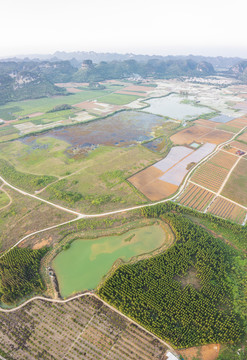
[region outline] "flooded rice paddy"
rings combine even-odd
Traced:
[[[120,258],[126,261],[135,256],[150,252],[162,246],[165,240],[166,233],[160,225],[156,224],[131,230],[121,235],[107,236],[96,239],[76,240],[72,243],[69,249],[63,251],[56,256],[53,262],[53,267],[56,273],[58,279],[61,296],[66,297],[75,292],[96,288],[103,276],[108,272],[115,261]]]
[[[56,138],[67,142],[75,147],[90,148],[100,145],[127,146],[151,139],[153,138],[152,133],[156,127],[164,125],[165,121],[163,117],[153,114],[149,114],[139,111],[122,111],[104,119],[93,121],[86,123],[57,129],[53,129],[39,135],[31,136],[27,136],[21,139],[22,142],[29,145],[36,140],[45,136]]]
[[[174,119],[181,120],[189,120],[197,117],[203,114],[210,113],[213,111],[210,108],[197,105],[196,106],[189,102],[192,98],[185,98],[180,96],[176,94],[174,94],[164,97],[156,98],[145,101],[147,103],[151,106],[145,108],[145,112],[149,112],[150,113],[169,117]],[[185,102],[188,100],[188,103]]]

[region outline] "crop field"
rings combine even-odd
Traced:
[[[170,138],[173,143],[178,145],[189,144],[195,141],[199,141],[203,136],[211,132],[212,131],[208,128],[203,126],[198,125],[194,125],[186,129],[182,130],[171,136],[171,138]]]
[[[209,206],[208,212],[214,215],[227,219],[231,220],[240,224],[242,224],[244,220],[247,213],[247,211],[241,207],[221,197],[217,197],[213,202],[210,207]]]
[[[226,177],[228,173],[228,170],[223,168],[207,162],[208,163],[204,164],[198,169],[196,171],[192,176],[191,180],[199,185],[203,186],[207,189],[216,192],[219,190]]]
[[[39,359],[46,360],[75,360],[79,359],[88,360],[101,360],[106,359],[113,360],[121,360],[125,359],[132,360],[140,359],[144,360],[157,359],[164,359],[167,348],[165,345],[148,333],[135,325],[107,307],[99,300],[91,296],[87,296],[62,304],[53,304],[46,301],[36,300],[28,304],[22,309],[10,314],[0,313],[0,320],[1,324],[0,333],[0,354],[5,355],[7,359],[20,360],[26,359],[31,360],[35,360]]]
[[[213,130],[209,133],[200,138],[200,141],[212,143],[217,145],[222,143],[232,138],[233,134],[225,131],[216,129],[217,130]]]
[[[196,119],[194,123],[202,126],[214,129],[218,126],[217,125],[215,122],[209,120],[203,119],[198,119],[197,121]]]
[[[5,119],[6,115],[10,116],[11,115],[14,119],[19,116],[26,116],[38,112],[45,112],[50,110],[57,106],[65,103],[71,105],[87,100],[92,100],[97,99],[112,92],[109,90],[92,90],[94,91],[87,90],[82,92],[71,95],[65,96],[58,96],[49,98],[45,98],[35,99],[17,102],[12,102],[11,105],[7,104],[0,107],[0,118]]]
[[[215,127],[208,120],[205,120],[205,126],[199,124],[204,120],[198,120],[197,124],[190,127],[186,129],[182,130],[171,136],[171,141],[175,144],[181,145],[185,144],[189,144],[196,141],[197,142],[206,143],[206,142],[215,144],[217,145],[221,143],[230,139],[234,134],[221,130],[213,128]],[[207,125],[206,121],[209,123]]]
[[[213,193],[202,188],[194,184],[190,183],[182,194],[178,200],[179,203],[185,206],[187,206],[195,209],[199,211],[204,211],[212,199],[213,199],[214,195]]]
[[[220,129],[221,129],[232,132],[236,133],[237,132],[245,126],[247,125],[247,121],[246,116],[238,118],[237,118],[228,122],[228,123],[222,125],[216,126]]]
[[[219,151],[206,163],[199,167],[196,171],[192,176],[191,180],[199,185],[204,187],[209,190],[216,192],[219,190],[227,175],[229,171],[237,160],[239,158],[234,155],[224,151]]]
[[[115,94],[111,94],[100,97],[100,101],[106,103],[116,105],[125,105],[139,98],[139,96],[131,95],[127,94],[119,94],[113,93]]]
[[[242,205],[247,206],[247,176],[246,178],[247,170],[247,160],[243,158],[242,158],[233,171],[224,188],[222,192],[222,195]]]
[[[214,150],[214,144],[205,144],[198,149],[194,151],[192,149],[182,146],[176,146],[172,148],[166,157],[148,168],[136,174],[128,179],[134,186],[148,197],[151,201],[159,200],[172,194],[176,191],[186,175],[193,165],[194,165]]]
[[[223,151],[218,151],[211,159],[210,157],[209,163],[222,167],[226,169],[230,170],[236,161],[237,161],[238,157],[229,153],[227,153]]]
[[[241,150],[245,152],[247,152],[247,144],[246,144],[242,142],[236,141],[234,141],[230,143],[230,147],[231,146],[237,149]]]

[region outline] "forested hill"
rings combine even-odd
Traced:
[[[69,81],[76,70],[68,61],[49,62],[49,61],[40,62],[36,61],[25,61],[19,62],[7,61],[5,62],[0,62],[0,105],[7,103],[5,102],[23,100],[33,98],[45,97],[59,94],[63,94],[65,90],[53,85],[57,82],[64,82]]]
[[[134,60],[117,61],[107,62],[102,61],[98,64],[94,64],[89,61],[84,61],[82,68],[78,70],[78,72],[73,75],[73,81],[99,81],[109,79],[124,78],[136,75],[144,77],[165,78],[169,78],[183,76],[203,76],[216,74],[212,65],[206,62],[197,63],[191,60],[173,60],[165,61],[157,59],[153,59],[146,62],[138,62]]]
[[[10,101],[16,101],[34,98],[47,97],[66,93],[65,90],[55,85],[56,83],[73,81],[78,82],[88,82],[101,81],[111,79],[117,79],[140,76],[143,77],[168,78],[182,76],[200,76],[213,75],[215,72],[213,66],[206,62],[197,63],[191,60],[173,60],[165,61],[157,59],[153,59],[146,62],[139,62],[132,60],[106,62],[102,62],[95,64],[90,60],[84,61],[83,66],[79,70],[68,61],[34,61],[26,59],[22,61],[0,61],[0,105],[4,104]]]
[[[247,61],[243,61],[239,63],[232,67],[231,68],[229,71],[229,74],[232,75],[245,82],[247,81]]]

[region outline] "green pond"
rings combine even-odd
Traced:
[[[98,284],[104,275],[108,272],[115,261],[120,258],[126,261],[135,256],[150,252],[162,246],[166,235],[161,226],[156,224],[131,230],[121,235],[108,236],[95,239],[75,240],[71,245],[69,249],[63,251],[57,255],[53,261],[53,267],[56,273],[59,284],[60,292],[63,297],[67,297],[74,292],[83,291],[89,289],[94,289]]]

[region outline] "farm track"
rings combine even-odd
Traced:
[[[26,239],[39,233],[47,231],[70,223],[85,218],[104,217],[104,216],[131,211],[167,202],[177,198],[184,190],[190,179],[192,172],[203,163],[204,163],[209,159],[216,154],[219,149],[233,140],[241,132],[247,128],[246,126],[242,129],[229,140],[217,146],[213,152],[198,162],[196,166],[189,171],[185,178],[177,193],[168,199],[162,200],[154,203],[136,206],[125,209],[122,209],[100,214],[86,215],[56,204],[32,194],[26,192],[12,185],[0,176],[0,180],[7,186],[20,193],[23,195],[31,197],[39,201],[44,202],[49,205],[70,213],[76,215],[76,218],[69,221],[52,226],[32,233],[26,236],[21,239],[4,253],[0,257],[0,259],[8,252]],[[62,304],[84,296],[92,296],[101,301],[106,306],[126,319],[136,326],[154,337],[174,352],[174,349],[168,344],[125,315],[101,299],[95,293],[87,292],[65,300],[51,299],[40,296],[36,296],[26,301],[22,304],[12,309],[4,309],[0,307],[0,312],[11,313],[9,312],[14,312],[22,308],[29,303],[36,300],[41,300],[53,303],[60,303]],[[240,205],[220,195],[220,193],[235,167],[241,158],[240,156],[234,165],[217,193],[211,192],[232,203],[238,205]],[[207,187],[199,186],[201,188],[208,191]],[[191,182],[192,187],[197,184]],[[188,194],[183,194],[186,199]],[[243,208],[247,209],[246,207],[240,206]],[[76,339],[73,344],[73,346],[76,342]],[[10,201],[12,200],[9,195]],[[246,217],[244,221],[245,222],[247,217]]]
[[[247,128],[247,125],[238,132],[239,133],[234,134],[232,138],[228,140],[221,144],[217,145],[215,149],[208,155],[201,160],[188,172],[183,181],[177,193],[169,198],[155,202],[143,205],[134,206],[129,208],[111,211],[109,212],[97,214],[84,214],[62,206],[51,202],[40,197],[36,195],[31,194],[16,187],[7,182],[1,175],[0,179],[5,185],[22,194],[22,195],[31,197],[39,201],[44,202],[49,205],[57,208],[64,211],[68,212],[77,216],[76,218],[69,221],[65,222],[43,229],[34,232],[24,237],[18,241],[11,247],[0,256],[0,259],[7,253],[12,249],[17,246],[21,243],[28,238],[37,234],[43,232],[59,227],[84,218],[95,218],[107,216],[122,213],[136,210],[150,206],[153,206],[177,199],[184,190],[187,184],[190,179],[191,174],[203,163],[204,163],[211,158],[224,146],[232,141],[243,131]],[[229,199],[226,199],[237,205],[240,204],[236,203]],[[200,186],[205,189],[208,190],[206,187]],[[240,206],[246,209],[246,207]]]
[[[8,207],[12,204],[13,201],[12,198],[7,191],[3,188],[4,184],[0,187],[0,191],[4,192],[8,197],[9,199],[9,203],[1,208],[0,207],[0,211]]]

